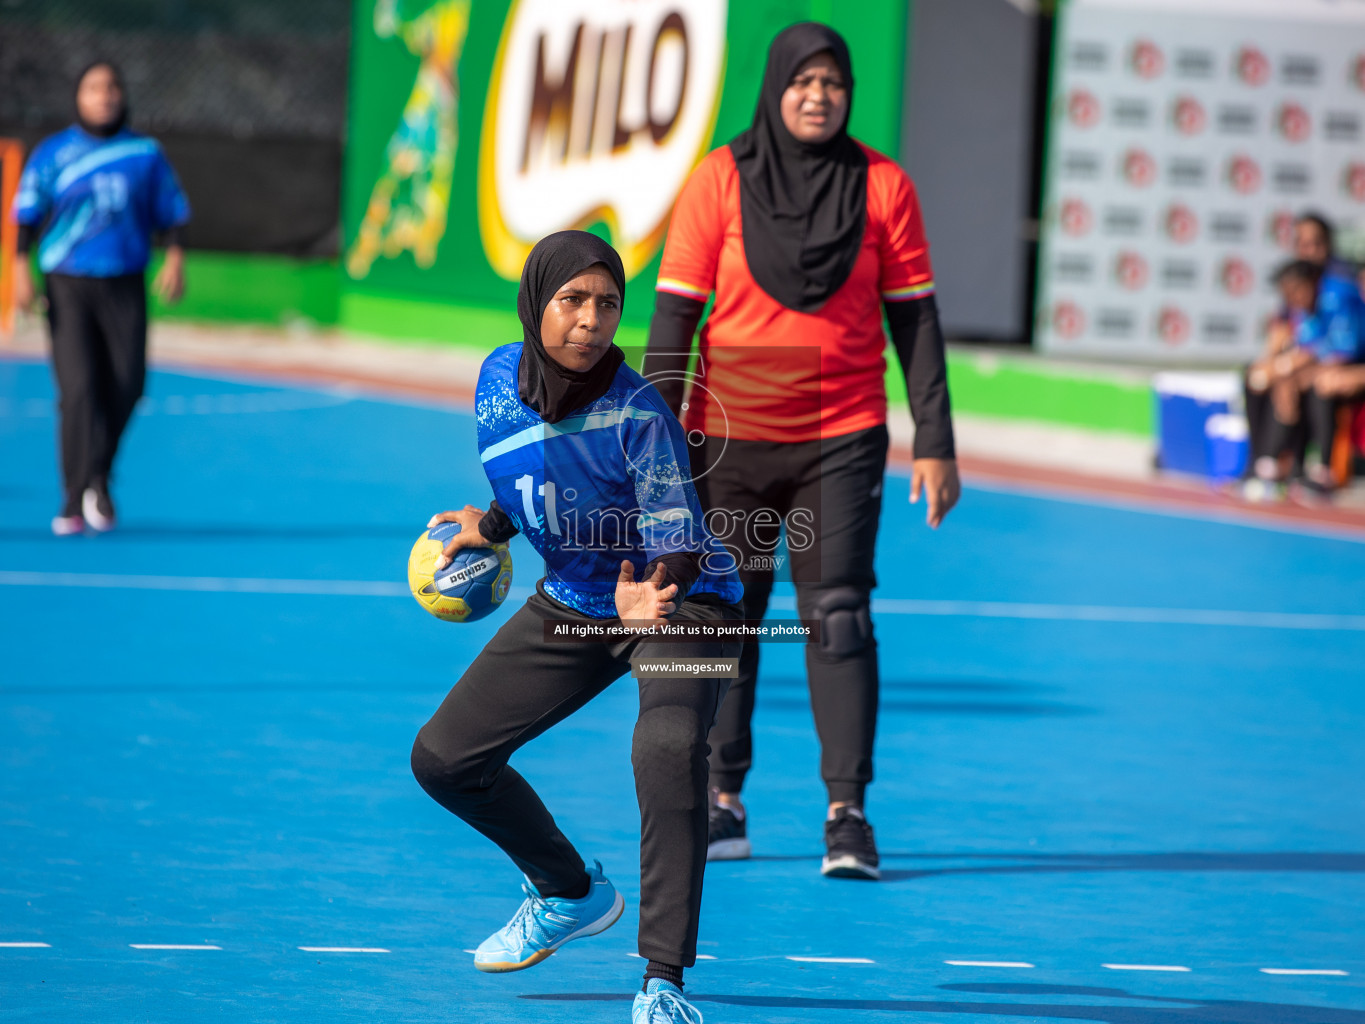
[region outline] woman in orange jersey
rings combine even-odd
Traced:
[[[942,339],[924,230],[914,185],[895,162],[849,137],[846,126],[854,85],[845,41],[828,26],[804,22],[780,32],[770,49],[753,126],[703,160],[678,198],[664,252],[645,370],[689,431],[695,483],[713,531],[739,559],[746,619],[764,617],[783,531],[801,617],[820,621],[820,641],[806,646],[807,671],[829,802],[823,873],[841,877],[879,878],[878,854],[862,804],[872,771],[878,695],[877,657],[869,606],[887,447],[883,309],[905,374],[916,428],[911,501],[926,493],[929,525],[937,527],[959,496]],[[710,737],[712,792],[709,859],[741,859],[751,852],[740,790],[752,760],[751,721],[759,651],[751,642]],[[696,327],[711,293],[716,300],[701,334],[698,370],[687,372]]]

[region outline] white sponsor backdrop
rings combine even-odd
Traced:
[[[491,262],[507,279],[518,280],[526,254],[538,238],[563,228],[607,219],[629,278],[654,256],[672,206],[711,138],[723,78],[727,0],[519,0],[511,6],[490,86],[485,134],[480,200],[485,246]],[[537,130],[529,129],[538,101],[549,116]],[[556,98],[536,95],[538,86]]]
[[[1320,210],[1347,231],[1365,228],[1365,2],[1361,0],[1099,0],[1070,0],[1060,18],[1054,62],[1035,339],[1045,352],[1129,360],[1213,363],[1241,361],[1256,353],[1277,297],[1267,278],[1288,257],[1289,223],[1297,212]]]

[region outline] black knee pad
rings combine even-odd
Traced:
[[[646,710],[640,716],[635,727],[632,748],[632,761],[641,798],[662,809],[690,810],[704,802],[707,759],[706,730],[695,709],[678,705],[664,705]]]
[[[820,625],[819,652],[830,657],[847,657],[861,652],[871,643],[873,634],[870,612],[870,597],[867,591],[853,587],[838,587],[821,592],[815,602],[815,615]]]

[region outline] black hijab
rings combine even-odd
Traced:
[[[802,62],[822,51],[830,51],[847,85],[851,113],[853,78],[848,46],[839,34],[823,24],[807,22],[793,25],[779,33],[770,46],[760,95],[752,126],[729,143],[739,172],[744,251],[750,272],[762,289],[780,304],[803,313],[816,310],[849,278],[861,248],[866,222],[867,158],[847,132],[847,116],[834,137],[822,144],[801,143],[785,128],[780,111],[781,97]]]
[[[548,235],[537,243],[528,256],[523,269],[518,297],[518,314],[523,326],[524,344],[518,372],[519,398],[549,423],[560,422],[566,415],[607,393],[625,354],[613,343],[593,368],[580,372],[566,368],[547,355],[540,333],[542,317],[551,299],[563,285],[597,263],[607,266],[624,302],[625,278],[621,260],[614,248],[596,236],[583,231],[567,230]]]
[[[102,138],[109,138],[121,131],[128,123],[129,107],[126,83],[122,72],[118,65],[107,59],[97,59],[86,65],[76,77],[73,93],[73,103],[78,124],[89,134]],[[105,67],[109,69],[118,87],[121,96],[120,111],[115,120],[105,125],[92,125],[82,117],[76,98],[84,78],[97,67]]]

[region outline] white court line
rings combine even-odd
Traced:
[[[697,960],[710,960],[712,961],[717,960],[717,956],[702,954],[697,954],[695,958]],[[639,954],[634,952],[626,954],[631,958],[646,959],[646,958]]]
[[[0,942],[0,948],[9,948],[13,949],[26,948],[51,948],[50,944],[39,942]]]
[[[407,584],[386,581],[327,580],[96,574],[58,572],[54,573],[7,571],[0,570],[0,585],[17,586],[48,586],[68,588],[83,587],[92,588],[207,592],[390,597],[409,595]]]
[[[1365,615],[1261,612],[1206,609],[1170,609],[1143,607],[877,598],[873,600],[873,609],[877,614],[1036,620],[1241,627],[1268,629],[1336,631],[1365,631]],[[290,579],[97,574],[0,570],[0,586],[21,586],[210,592],[381,597],[407,597],[407,585],[398,581]],[[781,594],[770,600],[770,608],[779,611],[795,611],[795,598]],[[530,588],[513,587],[508,597],[517,599],[530,595]]]
[[[129,944],[131,948],[141,950],[174,951],[207,950],[220,951],[222,946],[203,944],[198,945],[182,944]]]
[[[785,959],[796,962],[811,963],[844,964],[875,964],[874,960],[866,958],[817,957],[803,956],[786,956]]]
[[[389,949],[374,947],[325,947],[301,946],[297,948],[302,951],[317,953],[391,953]]]
[[[956,966],[1000,968],[1035,968],[1035,964],[1024,962],[992,961],[946,960],[945,964]]]
[[[969,601],[943,601],[888,598],[873,598],[872,609],[877,614],[1122,623],[1221,626],[1298,630],[1365,631],[1365,615],[1349,615],[1113,606]],[[783,595],[770,600],[770,608],[790,612],[796,608],[795,598]]]
[[[1167,965],[1121,964],[1114,964],[1107,963],[1100,965],[1107,969],[1116,970],[1171,972],[1190,972],[1191,968],[1185,966]]]
[[[1341,977],[1348,976],[1348,971],[1336,969],[1302,969],[1280,968],[1259,968],[1260,972],[1271,975],[1293,975],[1336,976]]]

